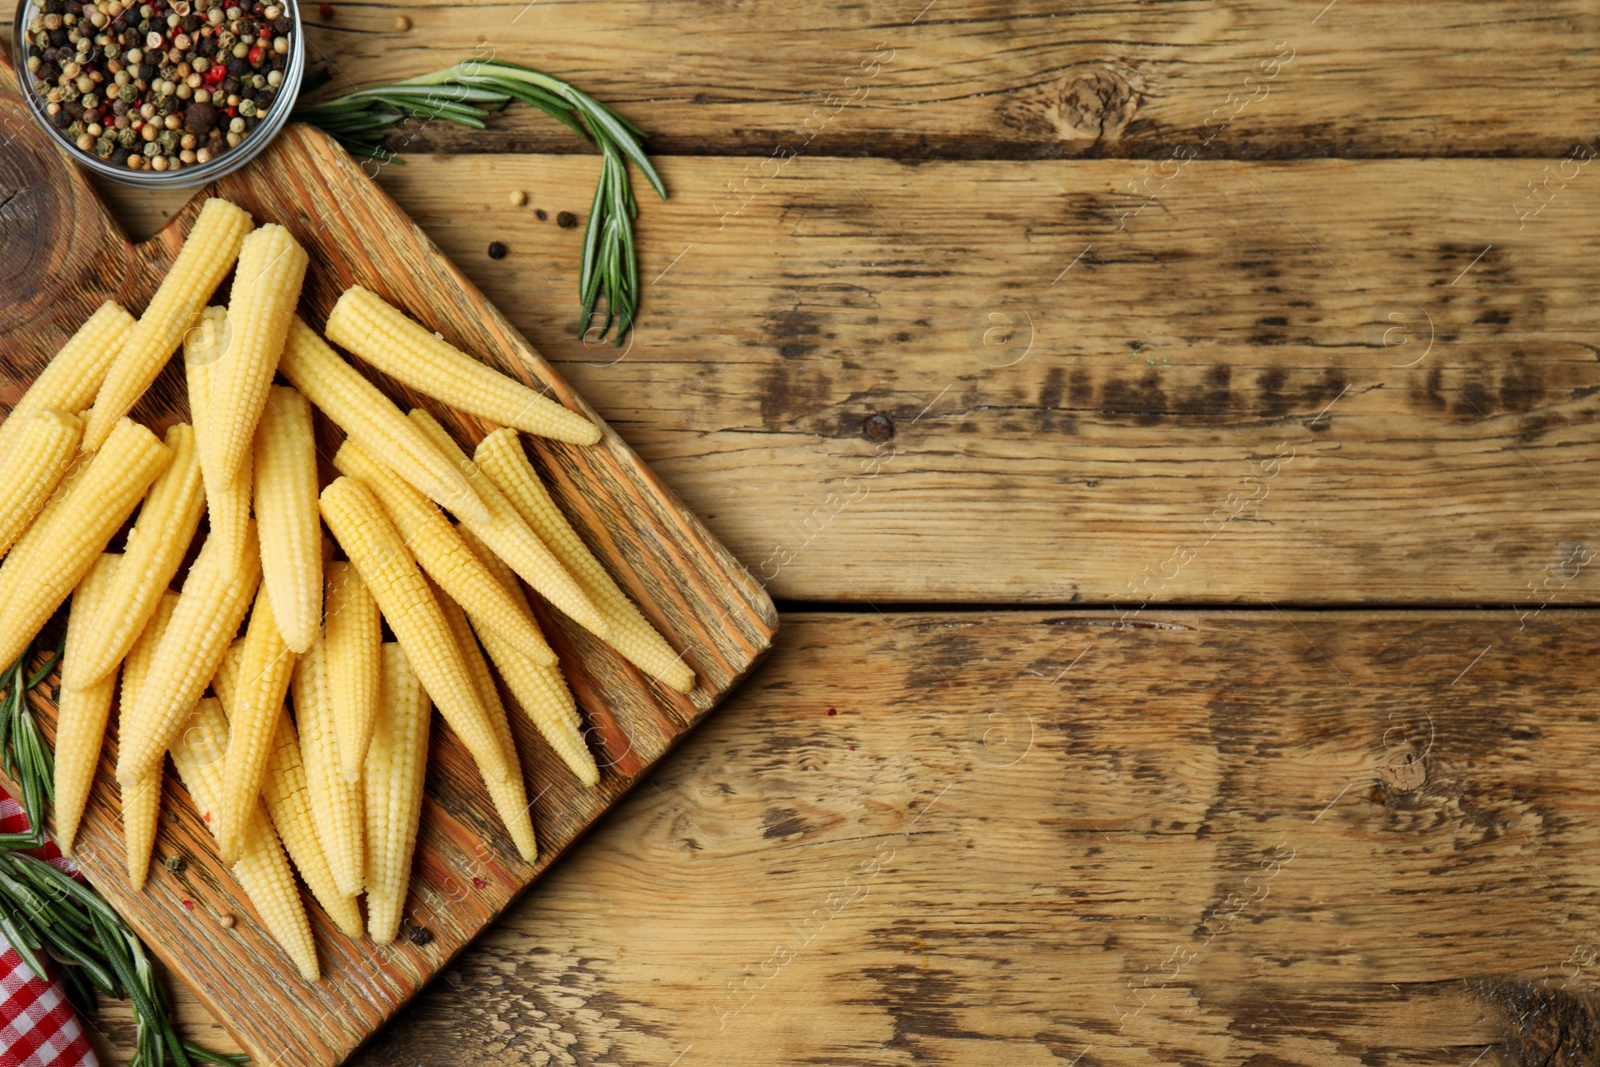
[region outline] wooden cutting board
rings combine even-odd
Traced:
[[[515,705],[508,705],[527,776],[541,855],[532,866],[519,860],[461,743],[436,723],[405,926],[423,932],[384,947],[344,937],[306,893],[326,977],[306,984],[265,932],[232,876],[217,862],[210,833],[170,767],[150,880],[142,893],[130,892],[123,872],[120,818],[114,781],[115,745],[107,746],[79,839],[79,861],[91,882],[260,1064],[327,1065],[339,1062],[380,1027],[742,679],[768,649],[777,624],[775,608],[761,587],[608,428],[593,449],[532,441],[529,449],[579,533],[697,673],[698,687],[685,697],[656,685],[586,632],[541,608],[540,617],[583,710],[604,776],[597,789],[582,789]],[[313,129],[293,125],[247,169],[201,192],[165,229],[143,244],[130,245],[84,178],[26,115],[10,66],[0,59],[0,404],[12,405],[70,333],[105,299],[114,297],[136,314],[143,309],[206,196],[219,194],[292,231],[312,257],[301,312],[319,326],[340,291],[357,282],[378,292],[468,351],[601,421],[341,148]],[[158,432],[188,416],[180,367],[174,360],[133,413]],[[471,450],[486,427],[433,404],[375,373],[372,377],[402,406],[429,406]],[[329,456],[337,436],[331,432],[318,442]],[[162,865],[169,856],[185,860],[177,873]],[[48,728],[55,709],[40,701]]]

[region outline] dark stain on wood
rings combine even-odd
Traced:
[[[1075,369],[1070,376],[1069,400],[1074,409],[1083,409],[1092,404],[1094,392],[1093,382],[1088,372],[1081,369]]]
[[[804,835],[809,828],[796,810],[789,808],[777,808],[766,812],[763,819],[763,837],[767,839],[778,839]]]
[[[794,419],[812,414],[826,404],[832,381],[817,364],[793,364],[785,362],[772,364],[763,374],[759,387],[759,406],[763,426],[768,429],[776,429],[789,425]]]
[[[1052,367],[1046,373],[1045,378],[1039,389],[1038,403],[1042,409],[1053,410],[1062,407],[1066,391],[1066,373],[1061,367]]]
[[[861,974],[880,989],[874,996],[852,998],[847,1002],[889,1012],[894,1032],[883,1047],[910,1057],[911,1062],[933,1062],[943,1058],[923,1043],[928,1037],[943,1042],[953,1039],[987,1040],[987,1036],[963,1025],[962,1013],[971,1007],[965,986],[957,971],[934,965],[941,947],[958,939],[942,928],[930,927],[911,919],[900,919],[888,925],[871,930],[868,936],[888,954],[897,950],[908,962],[891,965],[863,968]]]
[[[1176,409],[1178,414],[1189,416],[1227,416],[1232,414],[1234,398],[1231,388],[1232,368],[1225,364],[1216,364],[1206,369],[1201,384],[1196,388],[1184,392],[1177,401]]]
[[[1287,377],[1286,370],[1274,367],[1262,372],[1257,376],[1255,384],[1260,392],[1261,413],[1269,420],[1275,420],[1289,413],[1289,404],[1283,393]]]
[[[775,342],[779,355],[786,359],[799,359],[807,357],[815,353],[821,341],[833,335],[824,333],[823,325],[827,317],[799,305],[773,313],[766,322],[766,334]]]
[[[1143,375],[1136,384],[1120,379],[1114,379],[1103,386],[1101,391],[1100,412],[1103,416],[1129,418],[1138,425],[1151,426],[1160,424],[1167,410],[1167,397],[1160,384],[1160,376],[1154,369]]]
[[[1511,362],[1502,369],[1499,390],[1500,405],[1505,411],[1526,412],[1538,405],[1545,395],[1544,381],[1537,369],[1526,362],[1526,354],[1519,349],[1512,353],[1513,360],[1520,360],[1525,362]]]
[[[1480,1000],[1500,1014],[1505,1035],[1502,1046],[1510,1062],[1518,1067],[1587,1067],[1600,1062],[1600,1014],[1594,994],[1520,979],[1497,979],[1470,980],[1468,987]]]

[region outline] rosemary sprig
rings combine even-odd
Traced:
[[[133,999],[136,1019],[135,1051],[130,1067],[162,1067],[169,1060],[178,1067],[208,1062],[237,1066],[248,1062],[244,1055],[216,1053],[181,1039],[174,1029],[170,1005],[139,939],[108,904],[93,891],[50,864],[25,853],[43,843],[45,806],[53,797],[53,757],[36,720],[28,694],[48,678],[60,660],[60,644],[31,674],[26,667],[37,653],[32,645],[0,675],[6,694],[0,698],[0,765],[19,788],[30,830],[0,836],[0,931],[32,972],[46,978],[45,956],[59,960],[69,996],[82,1011],[92,1008],[98,995]]]
[[[663,200],[668,196],[663,183],[640,144],[643,131],[594,98],[562,80],[531,68],[498,60],[469,60],[439,71],[392,84],[362,89],[321,104],[296,106],[293,117],[322,128],[353,153],[389,162],[398,160],[384,145],[384,135],[407,118],[441,119],[482,130],[489,115],[516,100],[534,106],[595,144],[601,151],[601,170],[585,231],[579,285],[583,314],[581,335],[588,335],[601,294],[605,297],[605,318],[598,335],[602,340],[614,327],[614,342],[620,345],[635,320],[640,295],[633,224],[638,212],[626,163],[636,165]]]

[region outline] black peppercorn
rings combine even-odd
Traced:
[[[241,85],[236,77],[227,77],[219,85],[224,96],[237,94]]]
[[[180,24],[184,33],[193,35],[200,28],[203,20],[197,15],[192,13],[182,17]]]
[[[47,38],[52,45],[59,48],[66,45],[69,39],[67,31],[64,28],[55,30],[47,31]]]
[[[229,76],[233,78],[242,78],[250,73],[250,68],[248,63],[243,59],[235,58],[231,58],[227,61],[226,68]]]
[[[557,223],[559,227],[566,229],[574,228],[577,224],[577,219],[575,215],[568,211],[560,211],[557,216]]]
[[[185,112],[184,121],[186,131],[199,137],[209,134],[216,126],[217,110],[211,103],[200,103],[196,102],[189,105]]]
[[[52,14],[59,15],[65,13],[65,7],[64,0],[45,0],[43,7],[44,14],[48,15]]]
[[[259,112],[264,112],[269,109],[275,98],[275,91],[269,88],[257,92],[252,98]]]
[[[199,55],[206,58],[210,58],[216,55],[219,47],[217,41],[213,38],[207,37],[201,39],[197,47],[197,51]]]
[[[110,157],[111,162],[119,166],[125,166],[130,154],[127,148],[118,145],[112,149]]]
[[[287,16],[280,16],[272,21],[272,30],[275,35],[282,36],[291,32],[293,28],[293,20]]]
[[[506,245],[498,241],[493,241],[488,245],[487,252],[488,256],[492,259],[498,260],[503,259],[506,255],[508,250]]]

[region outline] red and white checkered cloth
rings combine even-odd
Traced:
[[[98,1061],[86,1037],[81,1024],[59,981],[45,982],[34,976],[4,936],[0,933],[0,1067],[98,1067]],[[29,824],[20,804],[0,788],[0,833],[26,832]],[[76,876],[76,868],[62,856],[51,841],[31,853]]]

